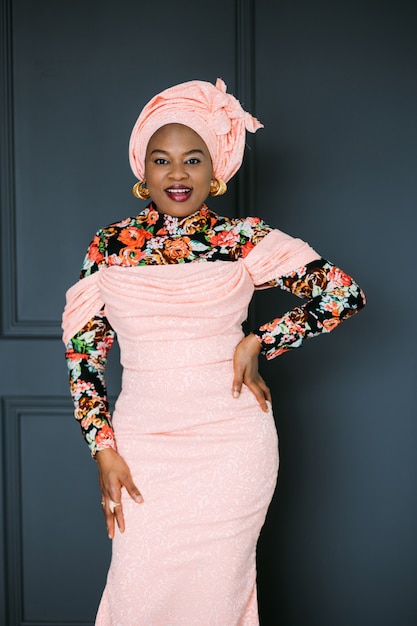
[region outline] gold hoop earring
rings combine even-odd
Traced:
[[[215,178],[211,181],[210,186],[210,190],[209,195],[213,197],[220,196],[224,194],[227,190],[227,186],[225,182],[224,181],[220,179]]]
[[[149,191],[146,187],[146,182],[144,181],[139,181],[132,187],[132,192],[134,196],[140,199],[145,200],[149,199],[150,195]]]

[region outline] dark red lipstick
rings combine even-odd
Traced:
[[[182,185],[173,185],[165,190],[165,192],[171,200],[178,202],[183,202],[189,199],[192,193],[192,189],[186,186]]]

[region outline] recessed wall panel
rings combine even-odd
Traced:
[[[132,197],[131,188],[135,180],[128,163],[128,140],[133,125],[143,105],[157,92],[178,82],[195,79],[214,80],[221,75],[232,92],[236,90],[236,46],[237,28],[235,3],[214,2],[210,6],[210,15],[221,15],[221,19],[211,20],[205,6],[190,8],[185,0],[159,7],[156,16],[155,5],[126,1],[118,3],[81,2],[59,3],[52,1],[17,0],[4,3],[10,7],[8,37],[3,37],[4,57],[11,62],[5,83],[7,106],[4,126],[12,129],[8,154],[12,185],[9,198],[2,208],[7,240],[11,249],[5,258],[4,317],[4,332],[8,335],[58,336],[65,291],[77,278],[86,248],[98,228],[140,211],[146,205]],[[228,214],[236,210],[233,182],[227,200],[215,201],[215,209],[226,207]]]

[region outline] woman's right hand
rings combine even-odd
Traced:
[[[102,498],[102,505],[106,523],[109,538],[113,540],[115,529],[114,519],[123,534],[125,528],[123,510],[121,502],[121,491],[123,486],[135,502],[139,503],[143,503],[143,498],[139,490],[134,483],[128,465],[120,455],[114,449],[109,448],[98,451],[95,457],[97,462],[99,475],[99,482]]]

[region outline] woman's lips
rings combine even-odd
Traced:
[[[179,202],[183,202],[189,199],[192,193],[192,189],[185,187],[172,187],[165,190],[166,193],[170,199]]]

